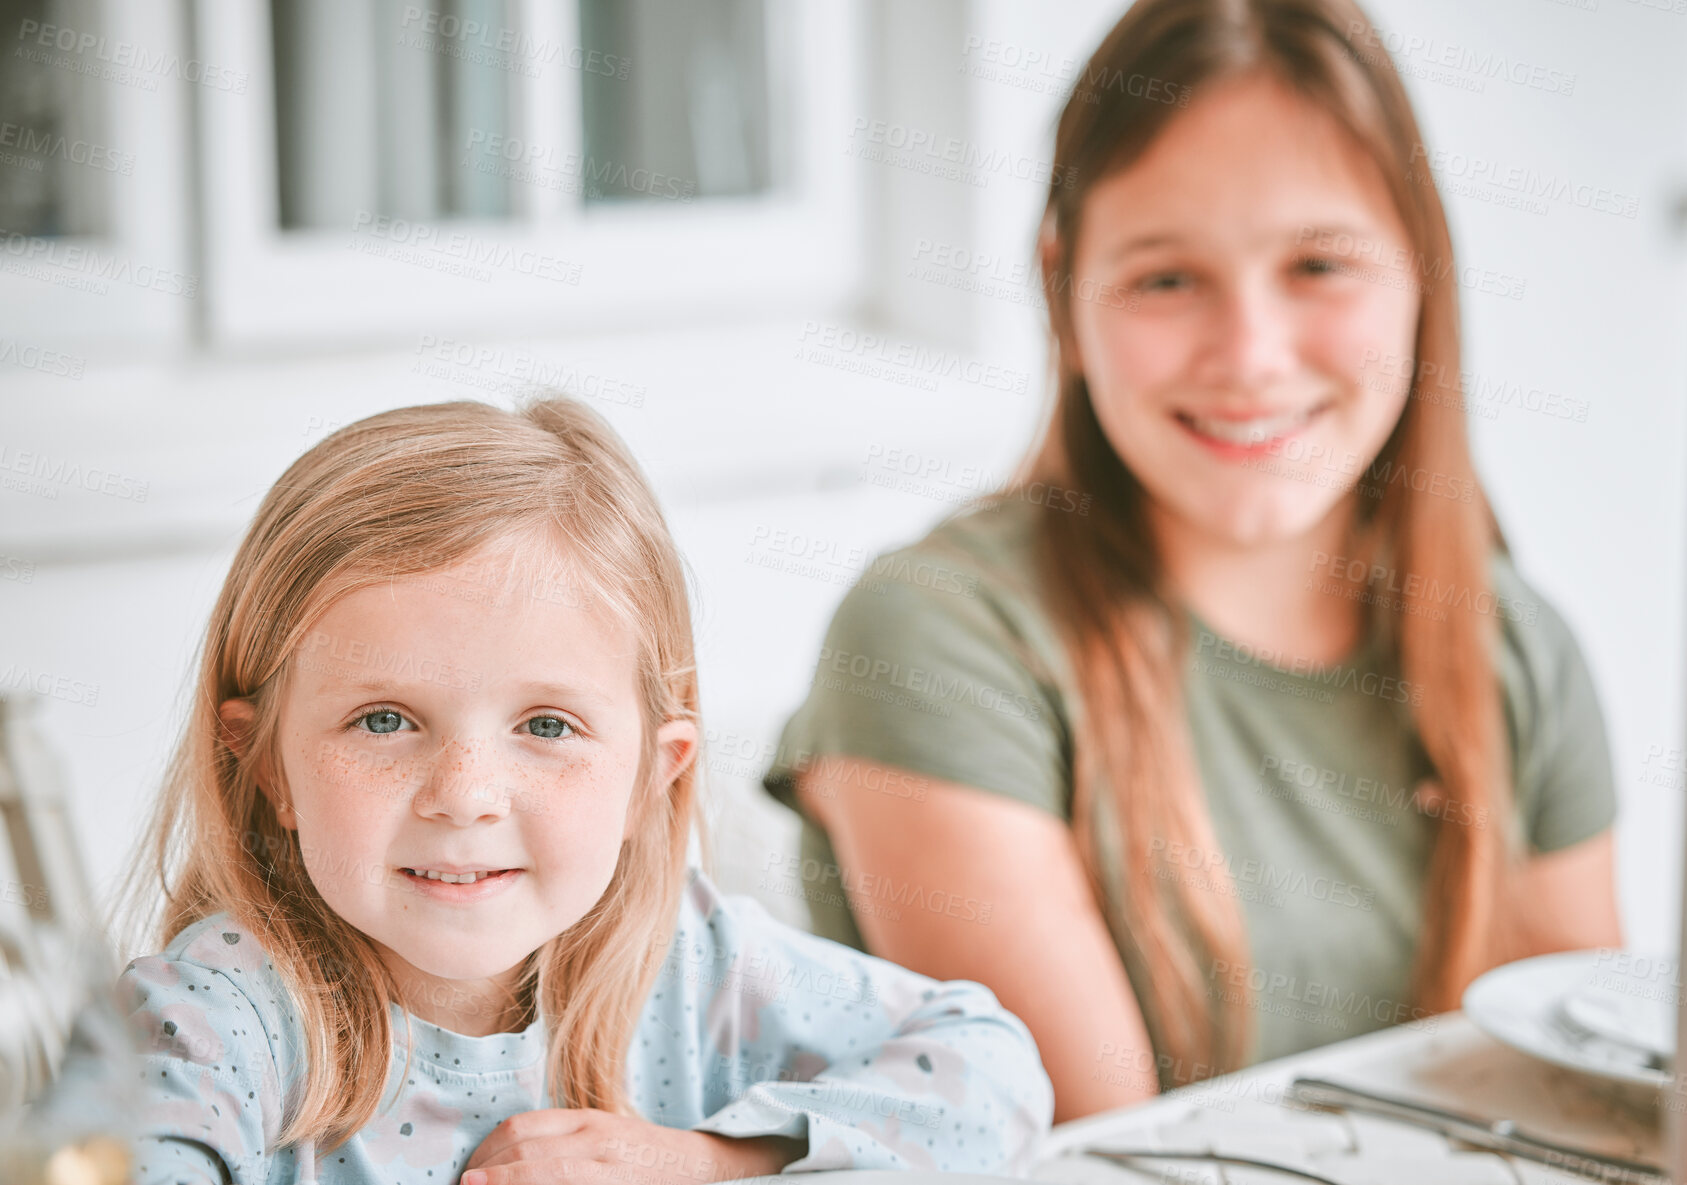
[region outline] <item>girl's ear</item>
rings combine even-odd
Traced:
[[[1037,249],[1043,277],[1051,276],[1060,259],[1060,247],[1054,214],[1047,214],[1040,226],[1037,241]]]
[[[680,719],[666,721],[656,731],[658,774],[648,802],[655,802],[655,797],[666,793],[677,778],[681,776],[697,757],[698,731],[694,722]],[[635,816],[648,808],[635,808],[627,811],[623,839],[629,839],[636,824]]]
[[[656,735],[658,756],[661,771],[658,783],[659,790],[665,791],[692,763],[697,757],[698,731],[694,721],[675,719],[666,722],[658,728]]]
[[[251,700],[243,698],[230,698],[219,705],[220,738],[227,747],[241,758],[245,757],[255,722],[255,708]]]
[[[222,702],[218,709],[221,741],[238,757],[245,760],[248,756],[256,720],[255,706],[249,698],[232,698]],[[259,774],[258,783],[259,790],[270,800],[282,826],[292,830],[298,822],[290,805],[277,799],[267,784],[269,779]]]
[[[1039,230],[1037,246],[1042,277],[1054,276],[1061,260],[1062,245],[1057,232],[1055,219],[1052,213],[1046,216]],[[1068,278],[1064,292],[1049,293],[1045,284],[1044,291],[1045,301],[1068,301],[1064,332],[1057,330],[1060,340],[1058,344],[1069,368],[1081,373],[1083,369],[1075,335],[1071,330],[1070,295],[1073,286]]]

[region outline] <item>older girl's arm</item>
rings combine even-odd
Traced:
[[[934,779],[915,779],[926,789],[923,797],[900,797],[871,791],[865,787],[904,784],[909,775],[854,758],[828,761],[824,783],[810,772],[798,783],[803,807],[826,828],[838,860],[854,883],[886,881],[989,905],[987,922],[935,909],[880,910],[869,901],[854,910],[861,934],[875,953],[936,978],[973,980],[987,985],[1030,1028],[1054,1085],[1056,1123],[1142,1101],[1159,1091],[1155,1059],[1139,1007],[1115,946],[1088,886],[1072,831],[1063,819],[1008,797]]]

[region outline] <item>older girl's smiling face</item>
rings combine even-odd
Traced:
[[[1296,537],[1323,519],[1375,459],[1405,407],[1420,303],[1417,259],[1375,164],[1329,115],[1270,79],[1251,76],[1218,85],[1176,116],[1132,166],[1097,183],[1085,199],[1073,258],[1072,318],[1078,356],[1098,420],[1112,447],[1150,493],[1157,516],[1231,544],[1251,545]]]
[[[280,708],[278,812],[284,825],[296,828],[306,872],[327,905],[375,942],[403,982],[500,981],[535,950],[586,915],[610,883],[630,826],[644,733],[634,637],[606,611],[575,595],[567,578],[535,577],[556,567],[541,541],[498,544],[453,567],[362,588],[331,603],[293,658]],[[661,791],[693,752],[695,729],[687,722],[670,722],[657,731]]]

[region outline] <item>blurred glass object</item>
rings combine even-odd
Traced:
[[[132,1117],[138,1113],[140,1064],[131,1031],[113,992],[115,973],[104,946],[86,941],[73,948],[61,962],[44,964],[2,982],[6,998],[0,1008],[15,1008],[29,991],[57,998],[43,1010],[40,1005],[16,1009],[26,1018],[40,1019],[43,1011],[55,1014],[70,1005],[76,1014],[47,1081],[19,1105],[0,1110],[0,1180],[12,1185],[119,1185],[127,1180],[136,1135]],[[37,1038],[55,1033],[50,1024],[36,1029]],[[14,1076],[6,1083],[9,1090],[21,1080]]]
[[[588,203],[642,198],[733,197],[763,193],[771,187],[766,15],[764,0],[579,0],[581,39],[580,65]]]
[[[76,51],[77,39],[101,35],[103,0],[0,0],[0,38],[11,47],[0,55],[0,234],[40,237],[97,235],[105,232],[107,165],[117,158],[98,132],[101,122],[99,85]],[[46,29],[70,32],[70,51],[61,48],[61,36],[41,37]]]
[[[273,41],[280,222],[283,229],[349,229],[364,215],[410,219],[509,218],[512,212],[509,179],[473,168],[469,144],[510,133],[514,89],[527,65],[515,50],[520,34],[505,0],[450,0],[421,6],[410,0],[272,0],[270,10]]]
[[[128,1177],[129,1117],[134,1114],[139,1068],[132,1036],[114,994],[115,972],[105,938],[92,920],[90,892],[72,829],[58,765],[33,721],[39,702],[34,696],[0,696],[0,855],[0,1045],[0,1180],[17,1185],[115,1185]]]

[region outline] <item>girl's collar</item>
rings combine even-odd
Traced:
[[[389,1002],[389,1013],[392,1021],[394,1055],[402,1060],[406,1053],[408,1024],[408,1043],[415,1059],[441,1070],[462,1073],[479,1073],[517,1069],[541,1059],[546,1049],[545,1024],[541,1016],[519,1032],[505,1032],[476,1037],[455,1032],[409,1014],[396,1002]]]

